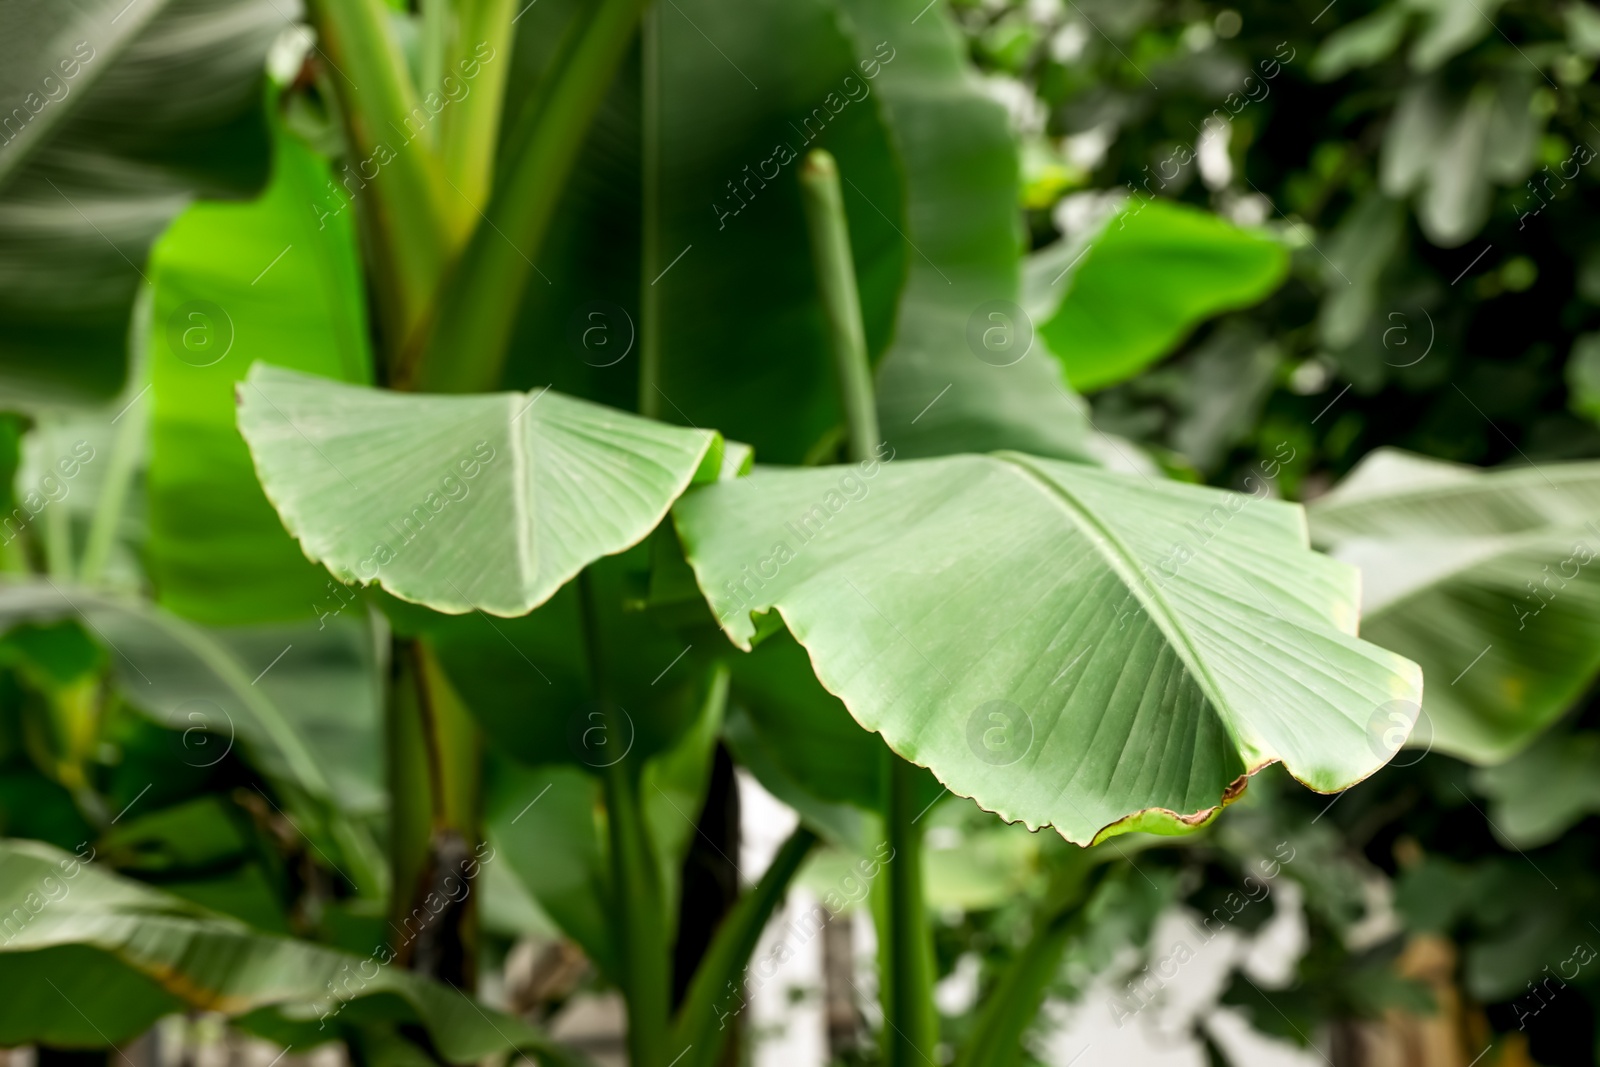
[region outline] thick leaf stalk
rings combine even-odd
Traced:
[[[444,40],[439,42],[440,74],[437,82],[423,82],[426,90],[445,93],[451,102],[440,115],[439,154],[452,197],[450,205],[464,230],[469,232],[490,200],[495,168],[495,156],[508,76],[511,71],[514,8],[523,6],[510,0],[459,0],[453,6],[454,22],[445,28]]]
[[[655,850],[646,827],[637,774],[627,759],[606,769],[605,792],[613,880],[615,917],[621,950],[624,992],[628,1008],[628,1046],[630,1067],[661,1067],[669,1061],[666,1056],[671,990],[670,954]],[[607,727],[620,737],[627,727],[617,722]]]
[[[661,870],[640,792],[641,778],[638,761],[623,756],[602,768],[606,824],[610,862],[611,906],[622,990],[627,1006],[627,1044],[630,1067],[666,1067],[666,1053],[671,1006],[671,957]],[[594,699],[600,706],[608,737],[626,736],[630,726],[620,718],[626,713],[611,701],[594,584],[587,570],[577,576],[583,641]]]
[[[880,995],[885,1021],[882,1037],[883,1060],[887,1067],[912,1067],[937,1061],[938,1023],[933,1001],[935,973],[932,941],[925,908],[922,829],[918,825],[918,768],[890,752],[885,753],[887,799],[885,819],[892,859],[885,867],[885,913],[881,927],[884,942],[880,954],[883,970]]]

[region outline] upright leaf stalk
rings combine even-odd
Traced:
[[[886,826],[893,857],[886,869],[887,900],[880,984],[885,1023],[882,1038],[885,1063],[891,1067],[910,1067],[935,1062],[938,1028],[932,997],[934,974],[933,953],[924,900],[922,866],[922,834],[917,822],[916,768],[890,752],[886,754]],[[810,241],[847,430],[848,453],[853,462],[873,459],[880,438],[861,309],[837,164],[832,155],[821,149],[810,152],[801,168],[800,181]]]
[[[823,305],[841,402],[845,412],[849,454],[852,461],[872,461],[880,439],[874,396],[855,271],[837,164],[832,154],[820,149],[810,152],[801,167],[800,181],[813,261]]]

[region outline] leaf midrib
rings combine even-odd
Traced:
[[[1172,645],[1201,688],[1212,711],[1220,719],[1236,750],[1241,750],[1243,743],[1221,697],[1221,688],[1202,658],[1174,609],[1150,583],[1141,581],[1138,557],[1084,504],[1069,491],[1033,465],[1030,457],[1015,452],[997,453],[992,458],[1016,471],[1039,488],[1081,529],[1102,539],[1095,546],[1098,553],[1118,575],[1129,590],[1141,603]],[[1095,536],[1088,539],[1095,544]]]

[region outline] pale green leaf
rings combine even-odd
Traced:
[[[635,545],[651,531],[704,464],[713,477],[721,461],[720,438],[714,432],[673,427],[549,391],[461,396],[403,394],[345,385],[257,363],[240,388],[239,422],[265,492],[307,555],[350,581],[376,582],[399,598],[455,615],[476,609],[500,616],[521,616],[545,601],[589,562]]]
[[[1504,0],[1405,0],[1400,6],[1424,14],[1424,27],[1411,48],[1409,59],[1413,68],[1423,71],[1431,71],[1491,33],[1494,28],[1493,18]]]
[[[1417,667],[1355,637],[1356,576],[1351,569],[1307,550],[1303,515],[1295,506],[1189,486],[1140,480],[1055,461],[1005,454],[886,464],[880,468],[771,471],[703,488],[680,501],[674,516],[699,581],[729,636],[742,648],[784,623],[808,652],[818,677],[866,728],[879,731],[900,755],[930,768],[949,789],[1030,828],[1048,823],[1078,843],[1125,829],[1178,831],[1203,821],[1241,789],[1245,776],[1275,760],[1318,791],[1340,790],[1370,774],[1392,754],[1373,739],[1370,724],[1388,704],[1421,697]]]
[[[1310,509],[1315,535],[1339,557],[1360,566],[1363,576],[1363,631],[1366,638],[1418,661],[1429,681],[1424,707],[1435,749],[1479,763],[1497,763],[1518,751],[1577,700],[1600,671],[1600,481],[1600,463],[1570,463],[1490,472],[1381,449]]]

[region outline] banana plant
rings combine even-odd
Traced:
[[[398,996],[438,1057],[459,1064],[514,1047],[556,1063],[566,1053],[468,1000],[479,968],[480,905],[447,890],[464,865],[505,853],[508,867],[627,1000],[629,1060],[637,1067],[718,1063],[726,1018],[765,923],[822,837],[874,850],[885,1062],[909,1066],[940,1054],[921,818],[945,793],[1084,847],[1124,833],[1187,834],[1207,824],[1271,762],[1323,793],[1361,781],[1393,753],[1372,739],[1380,709],[1422,698],[1417,666],[1359,638],[1356,570],[1311,550],[1297,506],[1098,468],[1083,407],[1050,344],[1072,342],[1084,301],[1036,333],[1023,307],[1015,148],[1002,111],[977,85],[946,15],[903,0],[712,3],[428,1],[415,16],[376,0],[311,0],[311,33],[280,37],[287,73],[263,91],[273,179],[255,202],[197,204],[165,232],[148,259],[149,305],[131,327],[149,353],[148,582],[162,610],[208,625],[372,619],[387,794],[386,914],[392,929],[417,929],[381,961],[370,992]],[[349,963],[321,947],[273,939],[95,872],[118,923],[43,908],[19,952],[99,953],[140,1005],[123,1029],[183,1003],[222,1011],[282,1043],[312,1042],[321,980]],[[773,863],[713,924],[675,983],[690,901],[681,884],[723,742],[804,817]],[[962,1062],[1009,1063],[1102,878],[1102,851],[1066,866]],[[1251,264],[1251,285],[1168,313],[1162,341],[1094,342],[1110,376],[1147,361],[1205,312],[1260,297],[1282,277],[1281,249],[1227,232],[1210,254]],[[339,1035],[373,1055],[406,1055],[408,1037],[359,986]],[[6,896],[31,913],[29,880],[70,859],[17,844],[0,861]],[[190,974],[167,951],[186,938],[240,962]],[[91,1041],[41,1008],[32,1040]],[[1117,274],[1120,238],[1107,237],[1082,278]],[[1198,222],[1173,239],[1202,245],[1218,231]],[[135,936],[160,917],[170,937]]]
[[[1552,463],[1487,471],[1383,448],[1366,458],[1336,489],[1316,501],[1310,511],[1314,536],[1337,556],[1361,567],[1366,636],[1418,662],[1435,682],[1422,706],[1428,724],[1415,740],[1477,764],[1499,764],[1522,750],[1582,697],[1600,671],[1596,556],[1600,551],[1600,469],[1593,463]],[[1394,707],[1392,713],[1415,721],[1420,709]]]

